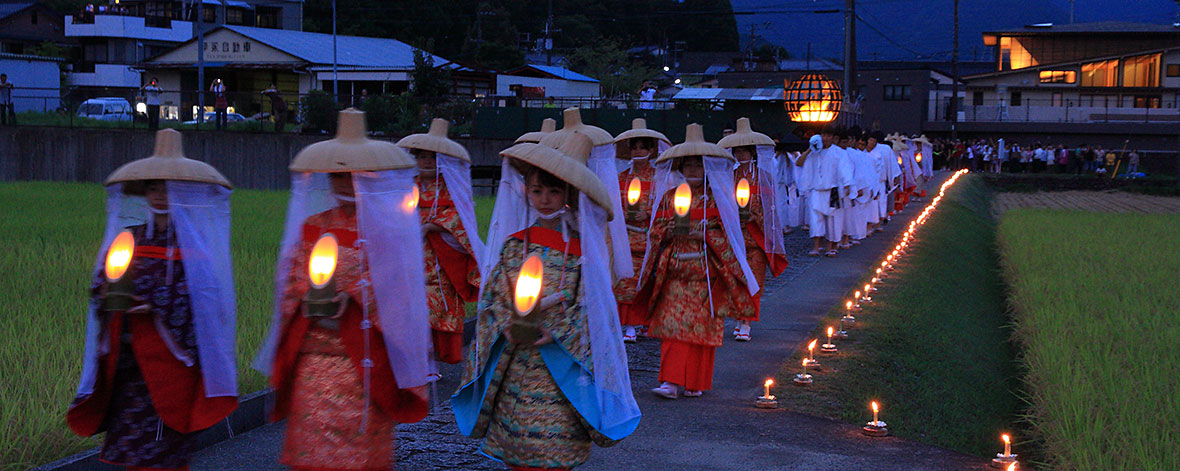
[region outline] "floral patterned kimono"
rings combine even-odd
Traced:
[[[638,278],[646,252],[647,244],[647,228],[650,222],[652,200],[651,193],[655,170],[651,164],[645,164],[638,170],[628,170],[619,174],[619,184],[621,189],[624,213],[631,252],[633,269],[636,276],[629,278],[617,280],[614,287],[621,325],[647,325],[649,311],[647,305],[634,303],[635,296],[638,289]],[[639,201],[633,206],[627,204],[628,189],[632,178],[639,178],[641,189]]]
[[[724,317],[736,318],[750,311],[751,297],[736,294],[747,290],[740,263],[727,238],[713,196],[703,199],[695,192],[689,215],[689,226],[699,228],[701,219],[706,219],[704,241],[700,234],[679,235],[673,234],[676,217],[673,207],[674,189],[664,195],[651,226],[651,250],[643,274],[644,284],[635,301],[649,304],[651,311],[649,335],[661,339],[661,363],[659,380],[684,386],[690,390],[703,391],[711,389],[715,348],[723,344]]]
[[[427,235],[424,245],[424,253],[427,300],[430,312],[430,322],[435,350],[440,360],[447,363],[456,364],[462,360],[462,337],[466,303],[476,301],[479,292],[480,274],[471,244],[442,176],[438,173],[437,178],[420,176],[416,178],[420,192],[419,203],[419,216],[422,223],[433,223],[443,228],[446,232],[432,232]]]
[[[568,469],[582,464],[588,459],[592,442],[606,447],[614,443],[588,425],[583,415],[589,411],[570,402],[592,397],[593,386],[573,381],[568,371],[593,368],[586,314],[579,301],[583,289],[581,275],[581,246],[576,231],[566,240],[561,232],[537,226],[511,235],[505,242],[498,263],[491,271],[480,304],[482,308],[476,341],[480,348],[472,350],[460,389],[452,399],[457,422],[475,424],[470,436],[484,439],[480,452],[515,469]],[[532,345],[533,339],[515,339],[518,343],[510,342],[503,333],[517,317],[514,306],[515,283],[525,259],[533,254],[541,257],[544,266],[541,298],[562,289],[567,301],[546,309],[541,327],[552,334],[554,342],[539,347]]]
[[[361,253],[357,248],[357,221],[354,207],[338,207],[309,217],[303,225],[300,244],[290,269],[288,287],[282,298],[281,339],[275,356],[271,381],[276,393],[273,420],[288,419],[280,463],[298,469],[333,470],[388,470],[393,466],[394,422],[414,422],[425,417],[428,407],[423,394],[399,388],[390,366],[376,313],[376,301],[371,289],[357,282],[369,278],[362,267]],[[302,299],[310,288],[307,272],[308,258],[314,243],[325,233],[335,234],[339,244],[338,262],[334,277],[336,286],[350,296],[348,306],[340,320],[312,320],[302,315]],[[362,302],[369,302],[370,321],[378,331],[365,331],[360,326],[364,312]],[[364,361],[366,348],[373,365],[369,373],[369,393],[366,398]]]
[[[186,277],[175,233],[157,227],[149,236],[146,225],[130,227],[136,243],[128,276],[133,276],[133,293],[150,303],[150,313],[132,314],[117,312],[103,314],[98,377],[92,394],[76,398],[68,411],[67,422],[82,437],[106,431],[99,459],[104,462],[122,466],[165,469],[185,469],[198,432],[227,417],[238,405],[235,397],[205,397]],[[100,269],[92,283],[95,295],[105,277]]]
[[[742,221],[742,230],[744,238],[748,264],[759,286],[764,287],[768,265],[774,278],[780,275],[787,268],[787,261],[784,254],[774,254],[768,257],[767,242],[764,232],[764,207],[759,186],[759,181],[770,181],[769,178],[760,179],[754,174],[761,171],[753,162],[741,163],[734,175],[735,183],[744,178],[750,183],[750,199],[747,206],[748,214]],[[735,319],[758,322],[760,313],[760,301],[764,290],[760,290],[757,294],[753,295],[749,303],[742,303],[745,312],[736,314]],[[750,297],[747,291],[739,291],[733,295]]]

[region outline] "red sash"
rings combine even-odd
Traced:
[[[569,255],[582,256],[579,238],[570,238],[567,252],[566,243],[561,233],[555,230],[534,226],[511,235],[510,237],[520,240],[540,245],[560,251],[566,251]]]

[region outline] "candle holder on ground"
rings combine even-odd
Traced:
[[[871,406],[873,413],[873,420],[867,423],[862,429],[862,434],[873,437],[883,437],[888,435],[888,430],[885,421],[880,421],[878,417],[879,407],[876,401],[872,401]]]
[[[831,354],[838,353],[838,349],[832,341],[833,336],[834,332],[834,328],[830,326],[827,328],[828,342],[820,346],[820,352],[825,353]]]
[[[767,379],[764,383],[764,395],[757,398],[755,404],[757,408],[772,409],[777,408],[778,402],[775,396],[770,393],[770,388],[774,383],[774,379]]]
[[[846,314],[840,319],[845,323],[851,325],[855,324],[856,320],[855,316],[851,315],[852,309],[852,301],[850,300],[846,302]]]
[[[863,293],[861,300],[862,303],[871,303],[873,299],[869,295],[870,292],[875,291],[871,284],[865,284]]]
[[[849,337],[848,333],[844,328],[844,323],[842,318],[838,320],[838,329],[833,334],[833,338],[843,339],[847,339]]]
[[[822,366],[821,362],[814,357],[814,353],[818,340],[819,339],[813,339],[807,346],[808,351],[807,366],[810,366],[814,371],[818,372],[822,371]]]
[[[990,466],[994,468],[999,468],[1004,469],[1008,468],[1013,464],[1017,462],[1017,454],[1011,453],[1011,437],[1007,434],[1002,434],[1001,439],[1004,443],[1004,453],[997,453],[995,458],[991,461]]]
[[[793,384],[800,386],[808,386],[812,384],[813,380],[812,376],[807,373],[807,367],[809,363],[808,359],[803,359],[802,364],[802,373],[795,375],[793,380]]]
[[[859,312],[863,310],[861,304],[860,306],[862,295],[861,291],[854,291],[853,302],[851,309],[852,311]]]

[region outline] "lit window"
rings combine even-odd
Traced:
[[[1047,70],[1039,71],[1039,82],[1043,84],[1072,84],[1076,83],[1076,71]]]
[[[908,85],[886,85],[884,88],[884,101],[907,101],[911,99],[911,87]]]
[[[1131,57],[1124,59],[1123,70],[1123,86],[1128,87],[1159,87],[1160,60],[1161,54],[1151,54],[1149,55]]]
[[[1112,87],[1117,86],[1117,80],[1118,60],[1103,61],[1083,64],[1081,70],[1081,86],[1086,87]]]
[[[1004,37],[1000,39],[1001,66],[1002,70],[1013,70],[1025,68],[1038,65],[1036,61],[1018,38]]]

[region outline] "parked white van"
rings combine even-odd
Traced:
[[[129,102],[125,98],[109,97],[96,98],[88,99],[79,106],[78,117],[111,121],[117,121],[132,120],[133,116],[133,110]]]

